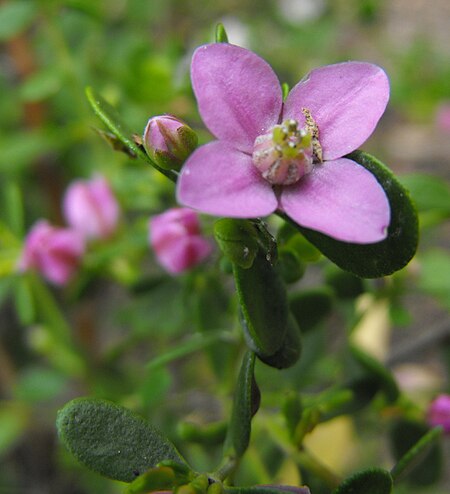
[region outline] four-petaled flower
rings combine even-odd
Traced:
[[[264,217],[279,209],[300,225],[323,233],[341,241],[356,243],[373,243],[386,239],[390,216],[390,206],[384,191],[374,176],[359,164],[344,156],[358,148],[371,134],[384,111],[389,97],[389,84],[385,71],[371,63],[347,62],[315,69],[292,89],[283,104],[281,85],[271,67],[257,55],[243,48],[224,43],[215,43],[199,47],[194,54],[191,69],[192,84],[202,119],[217,140],[200,147],[189,157],[181,171],[177,187],[178,203],[212,215],[245,218]]]

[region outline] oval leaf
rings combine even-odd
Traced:
[[[185,463],[173,445],[156,429],[139,416],[124,408],[113,403],[97,399],[79,398],[69,402],[58,412],[57,421],[58,433],[63,443],[78,460],[88,467],[106,477],[125,482],[131,482],[139,475],[156,466],[160,462],[169,458],[183,465]]]
[[[264,256],[259,253],[255,259],[251,267],[245,270],[234,263],[233,271],[244,323],[243,327],[246,334],[246,339],[251,349],[258,353],[258,356],[270,356],[277,352],[284,342],[287,329],[288,313],[288,305],[285,287],[276,270]]]
[[[354,244],[339,241],[316,231],[305,228],[293,223],[308,240],[333,262],[343,269],[363,278],[375,278],[389,275],[401,269],[409,262],[416,252],[418,240],[418,220],[416,211],[407,191],[397,180],[390,170],[375,158],[361,151],[352,152],[348,157],[370,171],[377,179],[385,191],[391,207],[391,222],[388,229],[388,237],[381,242],[370,244]]]
[[[392,491],[393,483],[391,475],[385,470],[377,468],[372,468],[370,469],[359,472],[348,478],[333,491],[333,494],[390,494]]]
[[[295,487],[297,486],[279,485],[255,485],[257,486],[245,487],[234,487],[224,486],[225,492],[231,494],[297,494],[310,494],[309,488],[305,486]]]
[[[391,445],[394,457],[399,461],[392,471],[392,474],[396,480],[404,478],[412,485],[418,485],[425,486],[430,485],[438,481],[441,475],[443,467],[443,457],[442,446],[439,440],[443,431],[439,428],[429,430],[426,424],[409,420],[400,420],[395,422],[390,432]]]
[[[294,317],[290,313],[288,320],[286,337],[280,349],[274,354],[268,357],[263,356],[259,357],[263,362],[272,367],[279,369],[285,369],[294,365],[300,358],[302,347],[301,335],[299,327]]]
[[[251,419],[259,407],[260,393],[254,377],[255,354],[249,350],[245,355],[243,361],[240,371],[233,403],[232,414],[225,443],[225,454],[239,457],[243,455],[249,444],[251,429]]]

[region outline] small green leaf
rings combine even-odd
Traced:
[[[327,287],[307,290],[293,294],[289,300],[289,307],[301,331],[306,332],[318,326],[325,318],[329,316],[332,310],[334,302],[332,291]]]
[[[234,487],[224,486],[225,493],[230,494],[311,494],[309,488],[305,486],[301,486],[271,485],[256,485],[258,486],[244,487]]]
[[[369,244],[354,244],[339,241],[316,231],[292,223],[298,230],[326,256],[333,262],[343,269],[363,278],[375,278],[389,275],[406,266],[416,252],[418,240],[418,221],[415,209],[406,190],[397,180],[390,170],[378,160],[368,154],[361,151],[352,152],[348,157],[370,171],[377,179],[385,191],[391,207],[391,222],[388,229],[388,237],[381,242]]]
[[[244,357],[240,371],[234,398],[231,418],[225,442],[225,454],[234,456],[241,457],[247,448],[249,443],[251,430],[251,421],[252,417],[256,412],[259,406],[259,390],[254,377],[255,354],[249,350]]]
[[[36,5],[28,0],[26,1],[11,1],[3,4],[0,8],[0,41],[5,41],[19,34],[27,28],[31,23],[36,11]]]
[[[333,494],[388,494],[392,493],[393,483],[390,473],[380,468],[372,468],[357,473],[343,481],[333,492]]]
[[[173,181],[176,181],[176,175],[170,171],[163,169],[153,162],[138,143],[140,138],[138,140],[134,135],[121,120],[116,110],[107,102],[92,88],[88,87],[86,90],[86,95],[89,102],[96,114],[109,130],[123,145],[131,155],[137,156],[150,164],[163,174]]]
[[[287,331],[284,342],[279,350],[273,355],[266,357],[263,356],[259,357],[263,362],[272,367],[279,369],[285,369],[293,366],[300,358],[302,347],[301,335],[299,327],[294,317],[290,314],[288,318]]]
[[[396,465],[392,470],[392,474],[396,481],[404,478],[409,484],[414,485],[426,486],[431,485],[438,481],[442,473],[443,467],[443,458],[442,445],[440,441],[442,434],[442,430],[438,428],[430,430],[426,424],[410,420],[398,420],[393,425],[390,432],[391,445],[394,457],[397,461]]]
[[[233,219],[226,218],[216,221],[214,225],[214,233],[216,240],[225,256],[233,263],[245,269],[250,268],[255,258],[258,251],[258,245],[257,232],[252,222],[247,220]]]
[[[225,28],[222,23],[218,23],[216,26],[215,35],[215,39],[216,43],[228,43],[228,37]]]
[[[382,365],[379,361],[355,346],[351,346],[350,349],[352,355],[359,364],[363,367],[366,372],[379,382],[381,388],[385,394],[389,403],[394,403],[398,399],[400,392],[396,382],[389,370]]]
[[[287,283],[294,283],[303,277],[305,270],[305,265],[299,257],[294,250],[287,247],[283,247],[278,250],[278,260],[279,258],[278,267],[279,271],[283,279]]]
[[[175,476],[174,472],[170,467],[154,467],[141,475],[132,482],[126,492],[128,494],[144,494],[153,491],[158,491],[171,490],[175,484]]]
[[[228,426],[226,422],[220,421],[204,425],[200,425],[188,422],[183,422],[179,424],[177,428],[178,434],[182,440],[210,446],[220,444],[225,440]]]
[[[79,398],[69,402],[58,412],[57,421],[57,427],[59,435],[63,443],[76,458],[86,466],[106,477],[125,482],[131,482],[139,475],[166,459],[171,459],[183,464],[183,460],[173,445],[156,429],[139,416],[122,407],[107,401],[97,399]]]

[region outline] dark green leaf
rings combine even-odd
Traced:
[[[442,445],[439,440],[443,432],[438,428],[430,431],[426,424],[410,420],[399,420],[393,424],[390,433],[391,445],[394,457],[398,463],[392,470],[392,474],[396,480],[403,478],[411,485],[429,486],[438,481],[442,473],[443,465],[443,458]]]
[[[249,350],[245,355],[243,361],[240,371],[233,403],[232,413],[225,443],[225,454],[239,457],[243,455],[249,444],[251,429],[251,421],[252,417],[256,412],[259,406],[260,394],[254,376],[255,354]]]
[[[379,361],[355,346],[351,346],[350,348],[352,355],[363,368],[370,375],[379,382],[381,388],[384,392],[389,403],[393,403],[398,399],[400,392],[396,382],[389,370],[382,365]]]
[[[216,221],[214,225],[214,233],[216,240],[225,256],[233,263],[236,264],[242,268],[247,269],[251,267],[258,251],[258,245],[257,232],[252,222],[247,220],[233,219],[226,218]]]
[[[299,327],[294,317],[290,313],[288,320],[286,337],[281,347],[274,355],[264,357],[264,356],[259,357],[263,362],[272,367],[280,369],[285,369],[294,365],[300,358],[302,348],[301,335]]]
[[[92,88],[88,87],[86,91],[87,98],[95,113],[116,138],[121,142],[126,149],[128,149],[132,156],[137,156],[150,164],[173,181],[176,181],[176,175],[170,171],[164,170],[151,160],[139,144],[140,136],[138,139],[127,127],[121,120],[115,109],[108,103]]]
[[[289,307],[301,331],[305,332],[311,330],[324,320],[330,314],[333,307],[333,295],[330,289],[324,287],[296,293],[291,296],[289,300]]]
[[[319,232],[302,227],[293,223],[308,240],[312,243],[326,256],[341,268],[361,277],[368,278],[383,277],[401,269],[409,262],[416,252],[418,240],[418,221],[415,209],[406,190],[396,179],[389,169],[373,157],[361,151],[356,151],[348,156],[348,157],[373,173],[384,189],[388,197],[391,209],[391,222],[388,229],[388,237],[381,242],[370,244],[356,244],[341,242]]]
[[[294,283],[300,279],[301,279],[305,272],[305,265],[296,253],[295,250],[291,249],[288,247],[283,247],[279,249],[278,256],[278,268],[281,275],[283,279],[286,283]]]
[[[393,482],[389,472],[379,468],[372,468],[357,473],[348,478],[333,491],[333,494],[389,494],[392,492]]]
[[[124,408],[113,403],[97,399],[79,398],[68,403],[58,412],[57,427],[59,435],[63,443],[78,460],[88,467],[106,477],[125,482],[131,482],[140,474],[155,466],[160,462],[166,459],[171,459],[183,464],[183,460],[173,445],[156,429],[139,416]]]
[[[276,270],[263,255],[258,254],[250,268],[246,269],[242,268],[237,265],[232,266],[244,323],[243,327],[247,342],[252,349],[257,352],[259,356],[270,356],[279,350],[284,342],[287,329],[288,313],[288,305],[285,287]]]

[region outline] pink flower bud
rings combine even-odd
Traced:
[[[159,166],[165,169],[179,169],[188,156],[193,152],[197,145],[198,140],[195,132],[187,125],[182,121],[170,115],[164,115],[151,118],[148,122],[144,132],[143,143],[147,153]]]
[[[436,112],[436,125],[439,130],[444,133],[450,133],[450,100],[445,102],[441,103]]]
[[[84,238],[76,231],[71,229],[54,227],[50,225],[47,221],[41,220],[36,223],[27,235],[23,251],[18,267],[20,271],[24,271],[35,269],[51,282],[57,285],[64,285],[72,278],[78,267],[80,259],[83,255],[85,250],[85,245]]]
[[[429,406],[427,414],[427,421],[430,426],[443,426],[445,433],[450,434],[450,395],[445,394],[441,394],[432,401]]]
[[[116,230],[119,219],[120,212],[118,203],[107,181],[102,176],[98,176],[89,181],[85,181],[79,180],[72,183],[67,190],[64,199],[63,205],[64,215],[69,225],[87,238],[107,238]]]
[[[156,254],[159,263],[169,272],[173,274],[177,274],[189,269],[203,261],[210,253],[212,249],[211,244],[201,235],[198,215],[193,211],[187,208],[173,208],[159,215],[154,216],[150,219],[149,226],[149,241]]]

